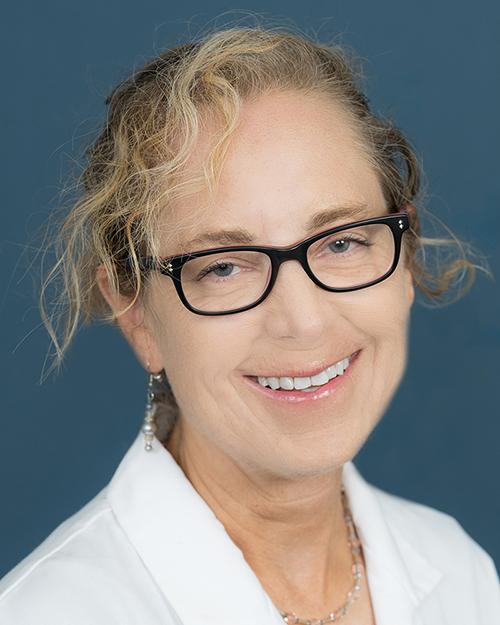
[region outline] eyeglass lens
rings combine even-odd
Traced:
[[[271,273],[271,260],[265,253],[252,251],[239,251],[207,255],[189,260],[183,265],[181,275],[182,288],[186,298],[192,307],[205,312],[226,312],[250,305],[258,300],[268,286]],[[341,288],[357,287],[377,279],[386,274],[393,264],[395,252],[394,236],[388,224],[369,224],[351,228],[319,239],[309,246],[307,257],[310,268],[321,283],[328,287]]]

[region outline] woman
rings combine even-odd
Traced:
[[[342,49],[313,42],[302,35],[256,28],[228,28],[160,55],[111,92],[107,124],[88,153],[89,160],[82,179],[83,193],[57,235],[60,257],[47,282],[63,276],[62,302],[70,303],[63,335],[57,336],[55,318],[41,308],[61,361],[80,317],[107,316],[116,323],[150,376],[144,425],[109,484],[5,577],[0,586],[0,623],[241,625],[290,623],[386,625],[492,625],[500,620],[500,587],[493,560],[450,515],[377,489],[362,477],[352,460],[382,417],[401,380],[406,366],[409,320],[416,286],[432,298],[443,294],[456,273],[475,269],[464,257],[434,277],[417,261],[422,239],[415,200],[420,186],[417,160],[405,136],[388,121],[375,117],[356,83],[355,74]]]

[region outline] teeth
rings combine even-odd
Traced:
[[[342,360],[328,367],[320,373],[310,377],[268,377],[258,376],[258,382],[263,386],[268,386],[275,390],[280,388],[286,390],[304,390],[313,386],[322,386],[338,375],[342,375],[349,365],[349,356]]]
[[[272,378],[268,378],[268,382],[270,387],[274,390],[278,389],[280,385],[279,383],[279,379],[274,377],[270,377]]]
[[[294,389],[294,382],[293,378],[287,377],[280,377],[279,380],[279,384],[282,389],[290,390]]]
[[[328,382],[330,378],[329,377],[326,371],[323,371],[318,374],[310,377],[311,383],[312,385],[319,386],[324,384]]]

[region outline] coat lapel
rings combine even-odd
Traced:
[[[391,505],[401,505],[392,501],[393,496],[368,483],[351,460],[344,465],[343,478],[346,491],[350,499],[352,513],[364,551],[368,581],[377,625],[417,625],[420,621],[417,615],[417,609],[423,600],[435,587],[443,575],[423,554],[413,547],[408,538],[412,532],[412,526],[398,528],[389,512]],[[385,509],[381,504],[385,500]]]
[[[145,452],[140,432],[109,483],[108,498],[119,522],[158,585],[185,625],[283,625],[282,619],[244,558],[240,549],[233,543],[222,524],[188,480],[169,452],[154,438],[152,451]]]
[[[121,526],[158,585],[185,625],[283,625],[283,620],[240,550],[230,538],[222,524],[191,484],[172,456],[155,437],[151,452],[144,452],[142,435],[140,431],[108,485],[108,499]],[[401,535],[396,538],[384,516],[377,489],[365,481],[353,463],[348,461],[343,468],[344,484],[365,554],[368,581],[377,625],[415,625],[418,621],[412,620],[415,609],[441,578],[441,573]]]

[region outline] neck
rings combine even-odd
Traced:
[[[198,493],[207,503],[224,526],[231,539],[240,549],[264,588],[279,609],[304,615],[324,615],[343,602],[352,585],[352,557],[348,542],[341,495],[342,479],[342,466],[332,472],[300,480],[288,480],[245,470],[230,457],[185,424],[184,420],[179,419],[165,445]]]

